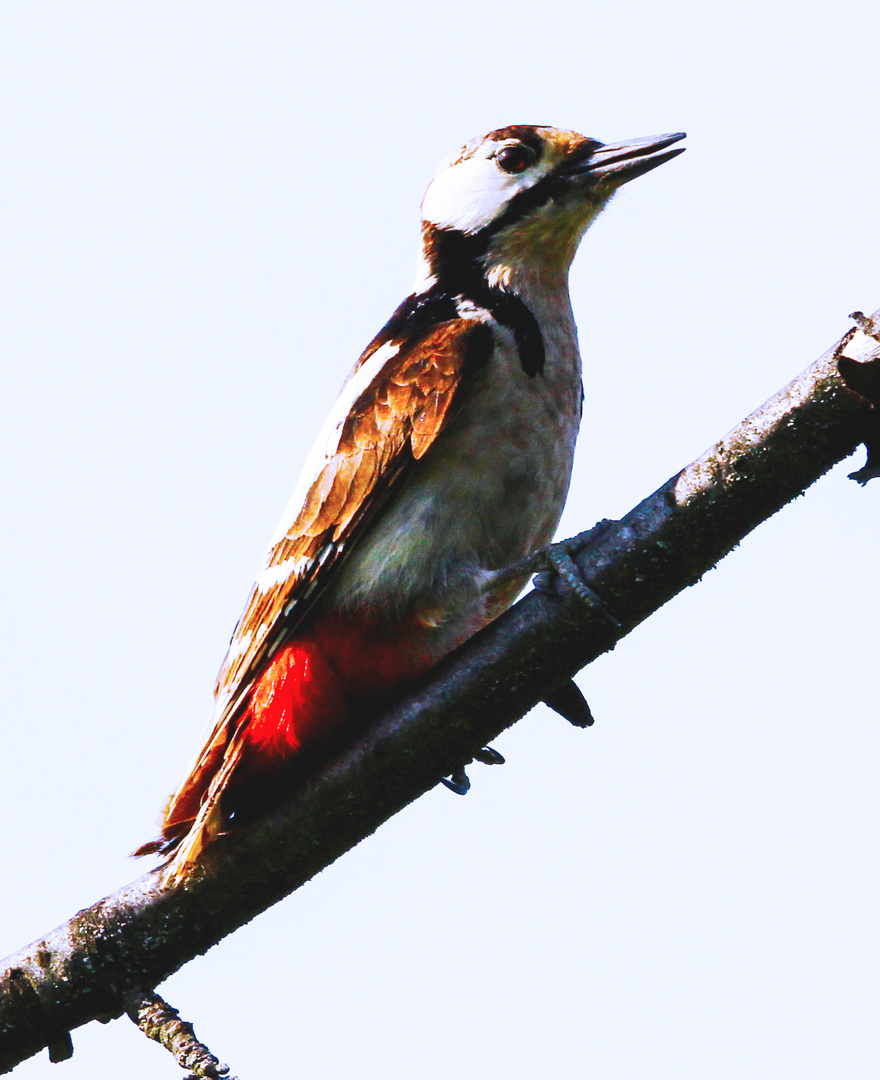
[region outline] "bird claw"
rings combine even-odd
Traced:
[[[493,748],[489,747],[484,747],[474,753],[473,759],[486,765],[499,765],[505,763],[505,758],[497,751]]]
[[[464,795],[469,791],[471,784],[463,766],[447,777],[443,777],[440,782],[456,794]],[[473,758],[464,764],[469,764],[473,761],[477,761],[486,765],[495,765],[504,764],[505,759],[499,752],[490,747],[484,747],[474,753]]]
[[[449,778],[445,777],[441,778],[441,783],[458,795],[466,795],[470,788],[470,781],[462,767],[453,773]]]
[[[586,606],[594,609],[614,627],[619,628],[622,624],[605,609],[600,597],[586,582],[574,559],[577,554],[598,531],[602,531],[610,522],[602,521],[592,529],[576,537],[555,543],[537,554],[535,566],[540,569],[533,579],[533,585],[539,591],[549,595],[558,596],[568,588]]]

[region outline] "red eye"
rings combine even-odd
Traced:
[[[534,152],[523,144],[505,147],[498,151],[496,159],[498,165],[504,172],[512,174],[522,173],[534,160]]]

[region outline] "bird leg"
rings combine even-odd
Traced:
[[[566,587],[587,607],[593,608],[616,628],[620,627],[620,622],[605,609],[600,598],[584,579],[583,575],[574,558],[588,543],[607,530],[613,522],[608,519],[603,519],[590,529],[575,537],[552,544],[508,566],[494,572],[486,579],[484,587],[488,591],[511,580],[534,574],[533,584],[537,590],[548,595],[557,596],[564,592]]]
[[[594,609],[617,629],[622,624],[604,608],[600,598],[586,582],[574,558],[585,546],[614,523],[604,518],[592,528],[575,537],[551,545],[506,567],[492,572],[483,580],[483,587],[487,592],[510,581],[533,574],[536,590],[558,597],[567,587],[586,606]],[[594,721],[589,705],[577,685],[569,679],[544,696],[544,703],[577,727],[590,727]],[[462,765],[448,777],[441,778],[441,783],[457,794],[465,795],[472,785]],[[472,759],[488,765],[504,763],[504,758],[494,749],[487,747],[475,753]]]
[[[488,588],[534,573],[533,587],[547,595],[558,596],[568,588],[586,606],[594,609],[614,627],[619,628],[621,623],[606,610],[598,594],[588,585],[574,557],[590,542],[606,531],[613,522],[604,518],[590,529],[574,537],[551,545],[511,565],[493,573],[487,584]],[[590,727],[594,720],[588,703],[575,683],[569,679],[544,697],[544,703],[576,727]]]

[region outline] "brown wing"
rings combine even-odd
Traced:
[[[458,320],[437,324],[414,346],[395,347],[394,342],[366,351],[339,397],[343,407],[352,386],[373,360],[381,362],[384,350],[391,355],[353,401],[347,413],[329,433],[329,451],[318,459],[316,471],[299,509],[288,513],[294,520],[269,549],[263,569],[237,625],[216,683],[216,720],[188,778],[172,798],[165,816],[166,836],[175,823],[193,820],[200,799],[226,752],[237,715],[251,685],[269,657],[294,632],[342,560],[414,462],[425,455],[444,426],[464,377],[491,343],[490,327],[480,322]]]

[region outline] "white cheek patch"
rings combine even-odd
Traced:
[[[378,349],[351,377],[345,385],[325,422],[307,459],[286,509],[270,542],[270,550],[286,535],[298,517],[310,489],[327,462],[336,454],[345,422],[355,403],[381,371],[385,364],[399,352],[401,345],[397,342],[387,342]],[[279,568],[272,567],[270,573]]]
[[[441,172],[432,182],[425,195],[422,206],[423,220],[437,226],[470,234],[475,233],[495,219],[517,193],[531,186],[537,179],[531,169],[517,176],[502,173],[493,159],[474,155]]]

